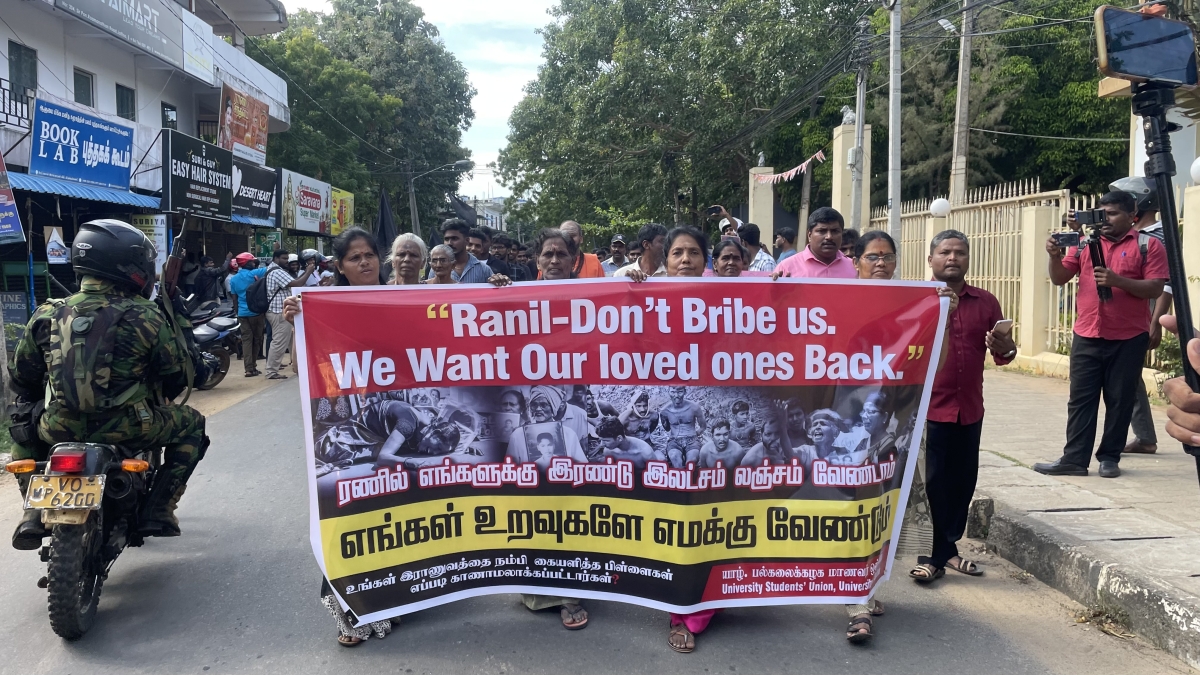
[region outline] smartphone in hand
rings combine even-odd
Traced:
[[[1000,319],[995,325],[992,330],[992,333],[997,336],[1006,336],[1011,333],[1014,323],[1013,319]]]

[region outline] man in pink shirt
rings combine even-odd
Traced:
[[[843,216],[836,210],[830,207],[822,207],[811,213],[807,223],[807,244],[803,250],[778,264],[771,278],[782,276],[813,278],[827,278],[850,279],[857,278],[857,272],[851,259],[840,251],[844,226]]]
[[[1135,387],[1140,385],[1142,365],[1149,340],[1150,307],[1147,301],[1159,297],[1169,276],[1164,246],[1156,239],[1133,229],[1136,200],[1128,192],[1109,192],[1098,202],[1107,215],[1098,238],[1104,259],[1093,261],[1088,245],[1062,250],[1051,237],[1046,246],[1049,256],[1049,276],[1054,284],[1063,285],[1078,274],[1077,315],[1070,355],[1070,396],[1068,404],[1067,439],[1062,455],[1057,461],[1033,464],[1034,471],[1050,475],[1087,476],[1096,434],[1100,399],[1105,401],[1106,412],[1102,439],[1095,451],[1101,477],[1114,478],[1120,475],[1119,463],[1132,415]],[[1110,298],[1101,299],[1099,288],[1109,288]]]

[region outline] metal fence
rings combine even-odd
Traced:
[[[31,121],[32,113],[31,105],[35,94],[30,90],[26,89],[15,93],[9,80],[0,78],[0,124],[8,125],[24,129],[29,129]]]
[[[980,188],[969,191],[965,202],[954,206],[945,223],[945,228],[963,232],[971,242],[971,283],[989,291],[998,297],[1004,316],[1014,318],[1014,337],[1020,341],[1020,301],[1022,285],[1022,208],[1029,206],[1050,206],[1056,208],[1055,220],[1060,220],[1065,208],[1072,208],[1070,193],[1065,190],[1041,192],[1039,180],[1033,179]],[[928,211],[928,199],[902,203],[901,274],[904,279],[927,279],[926,248],[928,242],[927,219],[933,216]],[[1051,294],[1051,316],[1049,322],[1049,348],[1058,351],[1069,348],[1073,320],[1076,281],[1056,288],[1047,282],[1045,292]],[[873,211],[872,227],[886,229],[887,221],[885,208]],[[1084,208],[1081,203],[1073,208]]]

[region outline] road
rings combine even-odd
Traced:
[[[980,579],[951,575],[932,588],[919,587],[900,574],[881,588],[888,615],[877,620],[876,639],[867,647],[853,647],[844,640],[845,611],[839,606],[739,609],[720,613],[692,655],[675,654],[666,646],[667,618],[662,612],[616,603],[590,602],[591,626],[575,633],[562,630],[556,613],[530,613],[511,594],[474,599],[409,615],[389,638],[348,649],[337,646],[332,621],[318,602],[319,575],[309,547],[301,422],[296,379],[261,391],[209,417],[213,447],[198,470],[181,507],[183,538],[149,541],[145,547],[125,551],[104,587],[96,627],[78,643],[64,643],[49,630],[44,592],[34,584],[45,570],[35,554],[0,546],[0,675],[143,673],[424,673],[774,673],[1005,674],[1086,674],[1157,675],[1194,672],[1172,658],[1134,639],[1119,639],[1074,619],[1082,608],[995,557],[980,554],[989,572]],[[10,476],[0,481],[0,518],[5,542],[18,514],[18,495]]]

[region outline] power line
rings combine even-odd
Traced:
[[[1069,141],[1092,142],[1112,142],[1129,143],[1129,138],[1093,138],[1071,137],[1061,137],[1016,133],[970,127],[971,131],[1017,137],[1031,138],[1049,140]]]

